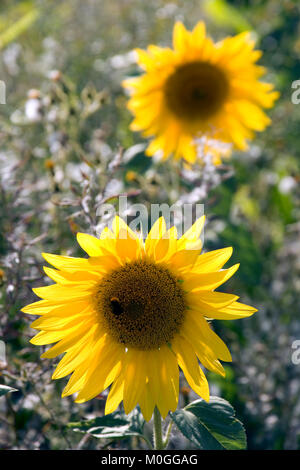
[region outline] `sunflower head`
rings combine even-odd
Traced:
[[[95,290],[95,307],[111,336],[119,343],[142,350],[150,350],[157,349],[166,344],[170,343],[182,324],[186,307],[185,302],[185,294],[177,278],[166,268],[146,259],[141,259],[125,264],[118,269],[108,273],[99,284]]]
[[[47,254],[42,255],[55,269],[45,267],[45,273],[56,283],[32,290],[43,299],[24,307],[23,312],[41,316],[31,325],[40,332],[30,341],[38,346],[54,343],[41,357],[53,358],[65,352],[53,375],[53,380],[72,374],[63,392],[63,396],[77,393],[76,402],[88,401],[110,386],[106,407],[106,414],[114,411],[123,399],[125,412],[129,413],[138,403],[146,420],[150,419],[156,405],[163,416],[177,408],[179,391],[179,367],[182,371],[190,387],[205,400],[209,399],[208,384],[201,366],[225,376],[220,360],[231,361],[231,355],[223,341],[215,334],[209,323],[209,319],[236,319],[252,315],[257,310],[237,301],[238,297],[232,294],[222,293],[215,290],[235,273],[239,265],[223,269],[232,252],[231,247],[205,253],[201,252],[200,233],[204,223],[204,217],[200,218],[182,237],[178,238],[175,226],[168,230],[163,217],[156,221],[144,242],[117,216],[114,221],[112,230],[104,229],[99,238],[80,233],[76,236],[80,245],[86,252],[89,258],[76,258]]]
[[[206,138],[205,151],[211,154],[215,164],[221,163],[220,157],[228,153],[229,144],[240,150],[247,149],[247,140],[252,139],[255,131],[262,131],[271,122],[261,108],[271,108],[279,93],[273,90],[273,85],[258,80],[265,72],[264,68],[255,64],[261,55],[260,51],[254,50],[254,42],[248,32],[214,43],[206,34],[204,22],[198,23],[192,32],[187,31],[181,22],[175,24],[173,35],[173,49],[150,45],[146,51],[137,49],[137,60],[144,72],[140,77],[124,80],[124,86],[131,94],[128,107],[136,117],[130,126],[133,130],[142,132],[144,136],[153,138],[146,152],[151,156],[160,151],[164,159],[172,154],[175,159],[183,158],[190,163],[194,163],[202,148],[201,139]],[[218,145],[219,142],[228,146]]]

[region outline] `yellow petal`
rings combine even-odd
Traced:
[[[100,278],[100,274],[87,271],[65,272],[46,267],[43,267],[44,270],[47,276],[57,283],[67,284],[71,284],[74,282],[81,282],[85,285],[91,281],[91,284],[96,283]]]
[[[95,237],[88,234],[82,233],[77,233],[77,240],[82,249],[90,256],[99,256],[102,254],[101,245],[101,241]]]
[[[164,217],[159,217],[156,221],[152,226],[145,241],[145,250],[148,256],[150,256],[154,255],[155,247],[159,239],[161,239],[163,235],[166,231],[166,225]]]
[[[69,271],[84,270],[88,270],[90,267],[88,260],[83,258],[79,258],[64,256],[57,255],[46,253],[42,253],[42,255],[47,262],[57,268],[62,270]]]
[[[233,250],[231,246],[227,248],[219,249],[202,254],[198,257],[196,261],[192,271],[193,273],[198,272],[209,272],[217,271],[222,268],[231,256]]]
[[[160,350],[150,350],[147,356],[147,371],[149,387],[155,402],[163,418],[165,418],[169,411],[175,411],[178,402],[179,372],[176,358],[174,354],[167,346],[163,346]]]
[[[50,348],[45,352],[41,356],[41,358],[53,358],[67,351],[74,346],[81,343],[81,342],[85,342],[88,338],[96,332],[101,338],[103,334],[99,325],[92,325],[83,332],[81,328],[75,333],[72,331],[70,332],[62,339],[56,344]]]
[[[88,262],[90,270],[99,272],[100,273],[106,273],[113,269],[114,269],[120,266],[120,261],[116,253],[115,255],[111,254],[109,254],[105,256],[93,257],[89,258]]]
[[[41,300],[43,301],[38,301],[23,308],[22,311],[29,314],[38,315],[49,315],[58,317],[61,316],[63,317],[68,316],[72,316],[76,314],[81,312],[90,306],[90,302],[86,300],[79,301],[70,303],[67,301],[61,304],[54,302],[56,301]]]
[[[249,317],[250,316],[254,314],[254,313],[258,311],[255,308],[239,302],[233,302],[233,303],[226,307],[222,308],[219,310],[214,312],[210,312],[209,316],[214,319],[227,320],[232,320]]]
[[[178,363],[182,370],[189,384],[194,391],[205,400],[209,402],[209,390],[208,383],[204,374],[198,363],[196,355],[191,345],[181,336],[177,335],[172,342],[172,347],[177,357]]]
[[[70,302],[75,301],[86,298],[91,296],[93,290],[94,284],[88,283],[85,285],[82,283],[74,283],[72,287],[61,285],[55,284],[50,286],[46,286],[32,289],[34,293],[38,296],[47,300],[55,300],[58,302],[62,302],[66,301]]]
[[[201,21],[197,23],[192,32],[192,40],[197,48],[201,47],[203,39],[205,38],[206,30],[205,23],[202,21]]]
[[[144,389],[144,391],[140,398],[139,402],[143,416],[146,421],[150,421],[151,417],[152,417],[155,405],[154,399],[149,386],[149,383],[147,383]]]
[[[65,337],[67,337],[70,333],[75,335],[76,332],[81,329],[82,336],[92,325],[91,321],[87,321],[84,317],[83,321],[76,324],[69,328],[65,328],[64,330],[56,331],[42,331],[40,332],[30,340],[31,343],[37,345],[43,345],[48,344],[59,341]]]
[[[163,234],[162,238],[157,241],[154,252],[154,257],[156,262],[159,263],[163,262],[164,263],[168,261],[177,251],[177,230],[175,226],[173,226]]]
[[[92,357],[94,350],[99,342],[103,341],[104,336],[99,335],[95,335],[95,331],[97,331],[97,326],[95,326],[92,333],[85,337],[83,341],[79,341],[71,348],[67,352],[61,360],[55,370],[52,376],[52,379],[58,379],[70,374],[79,366],[83,363],[89,362],[90,357]]]
[[[196,161],[197,157],[196,148],[194,141],[191,135],[189,134],[182,133],[179,138],[178,147],[175,153],[174,158],[176,160],[183,158],[188,162],[192,164]]]
[[[74,393],[78,392],[84,385],[86,381],[88,371],[87,366],[84,362],[74,371],[67,384],[62,393],[62,398],[73,394]]]
[[[118,378],[114,381],[113,385],[112,385],[106,400],[105,409],[105,414],[109,414],[115,411],[121,402],[123,398],[124,384],[124,377],[121,373]]]
[[[112,343],[107,337],[105,343],[97,355],[97,365],[91,373],[88,373],[87,381],[75,400],[78,404],[89,400],[99,394],[113,382],[120,372],[121,361],[125,353],[124,348],[116,343]]]
[[[124,395],[123,400],[125,413],[129,414],[131,410],[135,407],[138,402],[140,397],[144,390],[146,383],[145,356],[147,355],[147,351],[136,350],[134,349],[129,349],[125,357],[124,384]]]
[[[227,306],[231,304],[239,298],[238,296],[231,294],[224,293],[212,291],[198,291],[197,293],[193,292],[189,294],[189,300],[188,298],[189,307],[200,311],[208,306],[212,309],[220,309]]]
[[[180,250],[182,251],[178,251],[168,260],[168,264],[173,268],[179,271],[185,271],[188,270],[189,272],[196,261],[199,255],[199,250]]]
[[[36,320],[31,324],[31,328],[36,329],[51,331],[58,330],[64,328],[68,328],[77,323],[85,318],[87,319],[92,319],[93,311],[89,308],[88,308],[74,315],[62,316],[57,316],[49,314],[42,316]]]
[[[155,259],[157,262],[164,259],[166,256],[168,252],[170,247],[170,243],[169,239],[161,238],[163,239],[158,240],[156,245],[155,248],[154,255]]]
[[[215,289],[225,282],[231,277],[232,277],[239,267],[239,263],[230,268],[217,272],[212,272],[192,274],[186,279],[184,279],[183,286],[185,290],[192,291],[198,291],[202,290],[206,291]]]
[[[29,304],[21,309],[21,311],[27,314],[36,315],[42,315],[54,309],[56,309],[60,307],[54,302],[53,302],[46,300],[41,300],[33,303]]]
[[[185,232],[179,240],[178,243],[178,249],[188,249],[187,244],[189,243],[193,243],[198,240],[202,231],[205,221],[205,216],[202,216]]]
[[[116,238],[122,238],[126,239],[127,238],[138,239],[137,235],[133,232],[125,222],[123,219],[116,215],[113,221],[113,226],[112,226],[114,234],[115,234]],[[122,232],[120,235],[120,230],[122,230]]]
[[[187,41],[188,35],[187,37],[187,32],[184,26],[181,22],[177,21],[174,26],[173,33],[173,46],[176,51],[183,51],[186,49],[187,45]]]
[[[184,324],[181,332],[185,339],[190,343],[197,355],[200,361],[206,369],[210,370],[220,375],[225,376],[225,372],[224,369],[211,348],[195,333],[195,328],[193,322],[186,321]]]
[[[234,105],[237,112],[241,121],[245,126],[257,131],[261,131],[265,129],[272,121],[267,116],[257,105],[246,100],[237,100]]]
[[[192,322],[194,330],[194,337],[196,336],[202,340],[213,352],[215,356],[223,361],[227,362],[231,362],[232,360],[231,354],[226,345],[221,339],[211,328],[205,319],[197,312],[191,310],[188,314],[188,321]]]
[[[120,259],[127,261],[132,261],[138,259],[141,253],[141,244],[139,240],[135,237],[133,238],[128,230],[121,228],[118,233],[118,237],[116,241],[116,251]]]

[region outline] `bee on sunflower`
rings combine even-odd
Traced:
[[[182,158],[191,165],[199,156],[200,141],[202,154],[211,153],[215,165],[221,164],[221,158],[229,155],[232,147],[241,150],[247,150],[247,141],[253,139],[255,131],[263,131],[271,122],[269,117],[264,113],[263,108],[271,108],[279,95],[272,84],[262,82],[258,79],[267,72],[265,68],[256,64],[263,52],[254,49],[255,44],[248,31],[215,43],[206,34],[205,23],[199,22],[192,31],[187,31],[182,23],[178,22],[174,25],[173,38],[173,49],[150,45],[146,50],[136,49],[138,63],[145,72],[140,76],[125,80],[123,84],[131,95],[128,106],[135,117],[131,125],[131,130],[143,132],[143,136],[153,138],[145,152],[150,156],[160,152],[164,160],[171,155],[177,160]]]
[[[127,415],[138,403],[146,420],[150,420],[156,406],[163,418],[177,408],[179,391],[179,366],[191,388],[204,400],[209,401],[209,387],[204,373],[200,365],[223,376],[225,372],[220,361],[231,361],[231,355],[225,344],[214,332],[209,324],[209,319],[231,320],[251,316],[257,309],[238,302],[238,296],[219,292],[215,290],[235,273],[239,265],[235,265],[227,269],[222,269],[232,254],[232,247],[201,253],[200,235],[204,222],[204,217],[197,220],[192,227],[179,238],[175,226],[167,230],[164,218],[160,218],[154,223],[144,243],[126,224],[121,218],[115,217],[112,230],[105,228],[99,238],[78,232],[77,241],[90,258],[78,258],[48,254],[43,254],[46,261],[57,269],[45,267],[45,272],[56,284],[32,289],[42,299],[23,308],[23,312],[41,316],[30,325],[40,331],[31,341],[35,345],[55,344],[42,354],[43,358],[53,358],[65,352],[52,377],[58,379],[72,374],[61,396],[66,396],[76,393],[76,402],[81,403],[91,399],[110,387],[106,402],[105,413],[111,413],[123,402]]]

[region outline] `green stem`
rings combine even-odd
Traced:
[[[162,450],[164,449],[164,445],[162,433],[162,421],[161,416],[159,410],[155,406],[154,413],[154,420],[153,435],[154,449],[157,450]]]
[[[168,444],[170,438],[171,432],[173,422],[172,419],[169,423],[166,433],[163,440],[163,444],[164,448],[166,448]]]
[[[150,450],[153,450],[153,447],[149,439],[145,436],[141,437],[144,439],[148,446]]]

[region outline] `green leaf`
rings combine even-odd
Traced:
[[[205,450],[236,450],[245,449],[247,444],[245,431],[241,422],[235,418],[235,412],[232,406],[224,399],[217,397],[210,397],[209,404],[201,399],[193,402],[183,409],[171,413],[171,417],[180,431],[198,448]]]
[[[0,397],[7,394],[8,393],[18,391],[17,389],[1,384],[0,385]]]
[[[77,432],[87,433],[97,438],[104,439],[119,439],[134,436],[143,437],[143,429],[145,422],[139,409],[137,408],[128,415],[123,414],[118,411],[102,417],[98,417],[94,419],[75,423],[70,423],[67,425]]]

